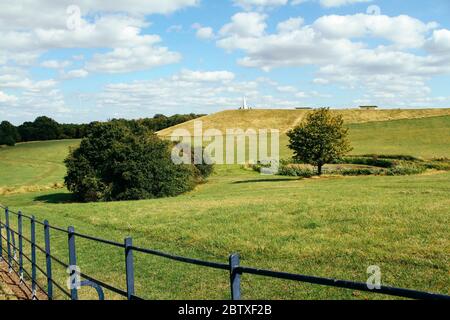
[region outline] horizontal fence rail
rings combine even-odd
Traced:
[[[413,299],[450,300],[450,296],[446,295],[386,286],[382,286],[376,289],[371,289],[365,283],[274,271],[243,266],[240,265],[240,258],[238,254],[230,255],[228,263],[213,262],[175,255],[151,249],[143,248],[134,245],[131,237],[125,238],[123,243],[116,242],[75,232],[73,226],[66,229],[50,225],[47,220],[40,222],[33,216],[25,215],[21,211],[15,212],[0,204],[0,209],[4,209],[5,219],[4,224],[0,214],[0,261],[5,260],[10,273],[14,272],[20,279],[22,285],[32,292],[32,299],[38,299],[37,290],[51,301],[54,297],[54,288],[58,289],[63,295],[73,300],[78,300],[78,290],[85,285],[96,289],[100,300],[104,299],[104,289],[108,290],[130,300],[144,300],[135,293],[135,273],[133,253],[138,252],[188,264],[215,269],[227,271],[229,276],[231,300],[241,300],[241,277],[245,274],[288,280],[319,285],[382,294]],[[79,238],[123,249],[126,278],[126,288],[121,289],[83,273],[77,270],[76,238]],[[67,235],[68,253],[68,264],[55,256],[51,253],[51,230]],[[85,279],[73,284],[69,288],[55,281],[52,271],[53,262],[69,270],[71,279]],[[36,224],[43,228],[44,240],[44,247],[36,243]],[[40,266],[36,261],[37,251],[45,256],[45,266]],[[25,236],[23,230],[24,218],[30,223],[30,236]],[[17,231],[12,228],[10,222],[11,215],[16,216],[18,229]],[[46,286],[38,283],[37,274],[38,270],[46,279]],[[30,256],[25,253],[23,246],[24,240],[30,247]],[[24,269],[23,259],[31,264],[31,271]],[[31,288],[24,279],[25,275],[31,280]],[[18,240],[16,244],[16,236]]]

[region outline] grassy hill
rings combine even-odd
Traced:
[[[203,130],[214,129],[218,129],[225,133],[226,129],[241,128],[245,130],[249,128],[258,129],[278,129],[282,134],[293,127],[302,120],[309,111],[308,110],[258,109],[252,110],[228,110],[205,116],[197,119],[203,121]],[[409,110],[405,109],[381,110],[333,110],[334,113],[343,115],[346,124],[364,123],[368,122],[407,119],[413,119],[440,116],[450,116],[450,109],[413,109]],[[193,134],[193,126],[195,119],[163,130],[159,132],[159,136],[170,136],[173,131],[177,129],[186,129]]]
[[[450,157],[450,109],[422,109],[420,110],[334,110],[333,112],[343,115],[345,122],[348,127],[353,149],[352,154],[406,154],[425,158],[442,157]],[[292,154],[288,147],[288,139],[285,132],[301,121],[309,111],[305,110],[229,110],[199,118],[203,124],[203,131],[215,128],[225,133],[228,128],[241,128],[245,130],[249,128],[258,129],[278,128],[280,132],[280,158],[290,158]],[[161,137],[168,137],[177,129],[185,129],[192,133],[194,121],[190,121],[158,132]]]
[[[415,119],[375,122],[359,124],[350,124],[349,129],[350,139],[354,148],[352,154],[395,154],[397,153],[411,155],[425,158],[442,157],[450,157],[450,116],[442,116],[440,117],[434,117]]]

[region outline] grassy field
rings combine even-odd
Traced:
[[[225,263],[230,252],[240,252],[243,265],[366,282],[366,268],[371,265],[381,266],[383,284],[450,294],[450,215],[450,173],[432,171],[416,176],[388,177],[375,176],[361,177],[329,177],[301,180],[283,177],[266,177],[237,166],[218,166],[209,182],[180,197],[154,200],[88,204],[72,203],[70,194],[64,189],[29,192],[25,190],[0,194],[0,202],[62,227],[74,225],[78,231],[118,241],[129,235],[133,236],[135,244],[177,254]],[[449,117],[355,124],[350,127],[356,153],[409,153],[421,157],[449,156]],[[137,294],[150,299],[229,299],[228,273],[136,254],[136,272]],[[2,186],[43,185],[61,182],[65,171],[62,162],[68,150],[77,141],[53,141],[0,149],[0,181]],[[248,299],[363,299],[388,298],[382,296],[245,275],[243,279],[243,298]],[[121,250],[77,239],[79,264],[82,271],[123,288],[125,284],[123,254]],[[66,235],[53,232],[52,251],[67,262]],[[390,133],[409,132],[412,136],[383,139],[382,130]],[[65,269],[55,267],[56,276],[62,284],[66,281]],[[81,296],[85,298],[96,297],[90,289],[84,289]],[[42,242],[42,230],[38,229],[38,240]],[[119,298],[108,291],[107,298]]]
[[[388,154],[393,155],[402,154],[415,156],[429,159],[437,157],[450,157],[450,116],[442,116],[440,117],[433,117],[410,119],[387,121],[381,121],[353,124],[348,124],[349,130],[349,136],[353,149],[351,153],[355,155],[370,154]],[[287,158],[292,156],[292,152],[287,147],[288,143],[288,139],[286,135],[280,135],[280,157]]]
[[[311,110],[288,110],[276,109],[272,110],[264,109],[256,109],[252,110],[228,110],[209,115],[165,129],[159,132],[159,136],[170,136],[175,129],[186,129],[193,134],[193,125],[195,121],[201,120],[203,124],[203,130],[213,129],[217,129],[225,133],[227,129],[237,128],[241,128],[245,130],[249,128],[256,129],[278,129],[280,133],[284,133],[303,120],[305,116]],[[354,124],[379,121],[386,121],[410,119],[416,119],[440,116],[450,116],[450,109],[413,109],[409,110],[405,109],[379,110],[332,110],[334,113],[342,115],[346,124]]]
[[[65,167],[63,163],[63,159],[68,153],[69,147],[78,145],[78,140],[65,140],[63,141],[53,141],[34,143],[27,143],[19,144],[13,148],[0,148],[0,194],[16,192],[33,191],[42,189],[53,188],[55,184],[62,184],[65,173]]]
[[[450,116],[444,116],[418,119],[375,122],[360,124],[349,124],[350,139],[354,148],[352,154],[369,154],[373,153],[384,154],[394,154],[398,153],[403,154],[413,155],[425,158],[442,157],[450,157]]]

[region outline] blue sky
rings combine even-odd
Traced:
[[[49,0],[20,0],[0,5],[0,118],[18,124],[44,114],[63,122],[88,122],[116,117],[133,118],[150,117],[157,113],[208,113],[239,107],[243,95],[254,108],[290,108],[306,106],[354,107],[363,104],[374,104],[389,108],[449,107],[450,53],[450,2],[445,0],[422,1],[408,0],[218,0],[114,1],[62,0],[57,2]]]

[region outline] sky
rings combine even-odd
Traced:
[[[377,105],[384,108],[450,107],[450,0],[206,0],[18,0],[12,1],[0,0],[0,119],[19,124],[42,115],[50,116],[60,122],[80,123],[115,118],[142,118],[160,114],[211,113],[226,109],[238,109],[245,95],[249,105],[255,108],[333,107],[346,108],[362,105]]]

